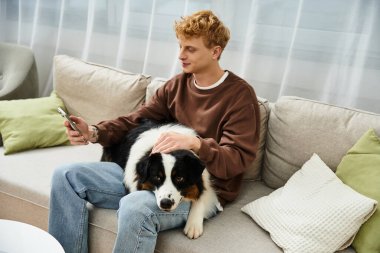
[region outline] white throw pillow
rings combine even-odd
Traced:
[[[315,154],[304,164],[302,168],[293,175],[284,186],[276,190],[269,195],[256,200],[244,206],[241,210],[253,218],[256,223],[269,232],[273,241],[287,253],[295,253],[306,252],[311,253],[332,252],[349,247],[360,227],[376,210],[377,202],[355,191],[343,183],[319,157]]]
[[[147,87],[146,92],[146,101],[149,101],[155,94],[157,90],[165,84],[168,80],[164,78],[156,77],[151,82]]]
[[[58,55],[54,57],[54,83],[55,89],[58,95],[63,101],[67,109],[70,114],[84,118],[90,124],[95,124],[102,120],[114,119],[119,116],[127,114],[137,109],[144,101],[146,88],[150,81],[151,77],[140,74],[136,74],[98,64],[83,61],[79,59],[63,55]]]

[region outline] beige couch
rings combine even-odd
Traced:
[[[260,98],[261,128],[260,148],[255,162],[246,173],[240,195],[236,201],[228,205],[220,215],[205,222],[204,234],[197,240],[189,240],[182,232],[181,228],[160,233],[155,252],[207,253],[234,252],[243,253],[247,252],[268,253],[283,252],[271,239],[268,233],[261,228],[247,215],[240,210],[244,205],[258,198],[269,194],[276,188],[283,186],[293,173],[299,169],[314,153],[318,154],[330,168],[335,169],[345,153],[371,125],[379,134],[380,130],[380,115],[326,104],[296,97],[283,97],[273,105]],[[95,143],[87,146],[62,146],[31,150],[4,156],[2,147],[0,147],[0,218],[17,220],[31,224],[46,230],[48,222],[50,180],[54,168],[64,163],[99,160],[101,153],[101,147]],[[95,208],[89,205],[90,210],[90,234],[89,238],[90,252],[102,253],[111,252],[115,237],[117,222],[116,211]],[[162,84],[162,80],[149,83],[147,91],[149,97],[153,90]],[[56,86],[60,80],[56,68],[55,77]],[[342,252],[355,252],[351,247]],[[58,91],[63,87],[56,87]],[[81,71],[80,67],[75,71]]]

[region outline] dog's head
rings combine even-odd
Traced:
[[[149,190],[154,192],[157,200],[157,204],[162,210],[169,211],[174,210],[183,199],[198,199],[203,190],[203,184],[202,175],[205,165],[191,152],[187,150],[178,150],[168,154],[158,153],[147,155],[137,164],[136,173],[137,171],[138,189],[141,190]]]

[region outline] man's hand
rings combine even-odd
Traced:
[[[66,133],[71,144],[74,145],[84,145],[88,144],[88,142],[90,135],[89,127],[88,125],[82,118],[74,116],[70,116],[70,119],[75,122],[78,129],[82,132],[82,136],[79,132],[72,129],[69,122],[67,120],[63,123],[66,128]]]
[[[201,145],[201,144],[200,140],[196,137],[194,136],[181,134],[174,132],[167,132],[169,133],[165,133],[161,134],[157,141],[152,150],[152,153],[168,153],[177,150],[182,149],[193,150],[197,155]]]

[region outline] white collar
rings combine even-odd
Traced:
[[[229,73],[228,71],[225,71],[223,75],[218,81],[211,85],[206,87],[204,87],[197,85],[195,78],[194,79],[194,84],[196,87],[197,88],[201,90],[207,90],[212,89],[220,85],[227,77]]]

